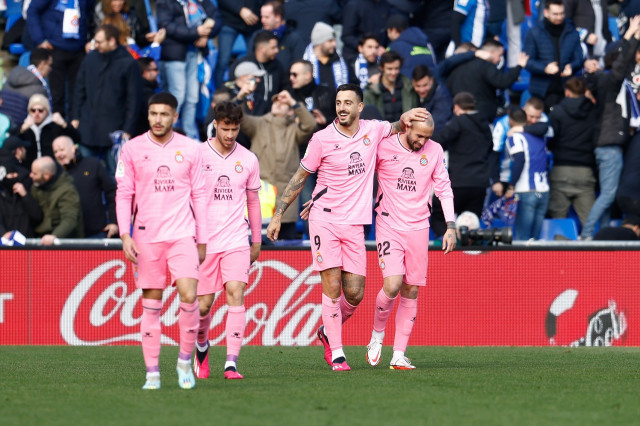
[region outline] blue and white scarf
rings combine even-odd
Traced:
[[[332,63],[332,69],[336,88],[341,85],[348,83],[348,68],[342,56],[338,53],[339,60]],[[303,59],[307,60],[313,64],[313,74],[316,84],[320,85],[319,68],[318,59],[313,49],[313,45],[309,44],[305,50],[303,57]]]
[[[360,53],[355,61],[354,68],[359,81],[360,86],[363,91],[368,83],[369,75],[368,67],[368,63],[364,56]]]
[[[26,68],[35,76],[37,77],[42,84],[46,91],[49,101],[51,110],[53,107],[52,102],[52,98],[48,82],[46,80],[42,75],[35,65],[31,64]]]

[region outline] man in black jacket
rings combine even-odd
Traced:
[[[0,236],[9,239],[13,231],[17,231],[29,238],[35,237],[34,228],[42,219],[42,211],[34,198],[30,196],[29,191],[32,183],[29,177],[29,171],[23,167],[7,158],[0,160]]]
[[[486,52],[488,59],[481,59],[475,56],[469,61],[459,65],[449,74],[446,84],[452,96],[462,92],[468,92],[472,94],[476,101],[478,112],[482,113],[491,123],[495,118],[499,103],[496,94],[496,89],[507,89],[518,79],[521,69],[527,64],[528,56],[524,53],[519,54],[518,65],[506,72],[501,71],[497,67],[501,60],[505,49],[500,42],[491,39],[484,42],[480,50]]]
[[[286,70],[276,58],[278,51],[278,39],[276,35],[268,31],[261,31],[254,37],[254,48],[252,53],[236,60],[229,70],[229,75],[235,75],[236,67],[245,62],[251,62],[255,64],[259,70],[264,73],[257,82],[253,96],[254,103],[251,114],[258,116],[263,115],[271,111],[272,96],[283,90],[287,83],[286,74]]]
[[[592,102],[585,97],[586,87],[584,80],[578,77],[572,77],[564,84],[565,98],[551,109],[549,116],[554,135],[547,145],[553,154],[554,164],[549,174],[550,196],[548,211],[551,218],[566,218],[570,207],[573,206],[583,225],[595,200],[595,177],[592,170],[595,165],[593,135],[595,120],[595,108]]]
[[[473,95],[467,92],[462,92],[453,97],[453,117],[444,128],[436,129],[432,139],[442,145],[443,149],[449,153],[448,168],[451,184],[454,194],[454,207],[456,214],[466,211],[471,211],[480,218],[486,194],[486,190],[489,185],[490,171],[490,156],[493,147],[491,131],[488,120],[476,110],[476,104]],[[438,204],[438,210],[434,199],[434,211],[442,211]],[[435,234],[440,234],[438,228],[434,227]]]
[[[118,236],[118,227],[116,222],[115,205],[116,183],[114,177],[110,175],[98,159],[91,157],[84,158],[77,150],[73,140],[67,136],[60,136],[54,140],[53,145],[55,160],[73,177],[73,183],[79,195],[84,221],[84,232],[86,238],[109,238]],[[106,209],[103,200],[103,196],[107,204]]]
[[[324,86],[315,84],[312,73],[313,69],[311,62],[304,60],[298,60],[291,65],[289,76],[290,85],[287,89],[295,100],[306,106],[309,111],[314,115],[318,129],[322,129],[332,122],[336,117],[335,110],[335,92]]]
[[[142,97],[142,84],[141,75],[137,63],[125,48],[118,44],[119,30],[110,25],[103,25],[97,31],[94,38],[96,50],[89,53],[83,61],[77,75],[71,125],[80,131],[81,139],[80,149],[84,156],[101,157],[110,172],[115,173],[115,159],[111,154],[112,140],[109,133],[120,130],[124,132],[126,139],[134,135],[137,129]]]

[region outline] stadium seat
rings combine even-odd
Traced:
[[[246,55],[247,53],[247,46],[243,36],[239,34],[236,38],[232,47],[231,57],[241,57]]]
[[[552,240],[556,239],[556,236],[562,236],[558,239],[563,239],[576,240],[578,236],[577,226],[574,220],[570,218],[564,218],[560,219],[545,219],[542,226],[540,237],[541,240]]]

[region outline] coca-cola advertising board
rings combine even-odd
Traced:
[[[637,283],[640,275],[640,251],[456,251],[445,256],[440,250],[432,250],[429,259],[428,285],[420,290],[417,316],[409,345],[494,345],[639,346],[640,338],[636,320],[640,306]],[[79,345],[133,344],[140,342],[141,292],[135,289],[131,265],[118,250],[2,250],[0,263],[3,273],[0,289],[0,344]],[[316,345],[315,331],[321,322],[321,287],[319,273],[312,271],[309,250],[263,250],[258,261],[252,266],[245,302],[247,317],[245,345]],[[369,250],[365,297],[353,317],[344,324],[344,345],[367,345],[372,328],[375,298],[382,285],[377,253]],[[163,344],[176,344],[179,337],[178,323],[179,301],[176,288],[169,286],[165,292],[162,316]],[[213,319],[209,336],[213,344],[224,344],[225,297],[218,295],[212,309]],[[392,344],[395,327],[393,311],[388,323],[385,344]]]

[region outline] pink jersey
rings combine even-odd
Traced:
[[[121,151],[115,175],[117,183],[116,204],[117,220],[121,235],[129,232],[133,223],[132,237],[137,241],[151,243],[171,241],[186,237],[196,237],[198,243],[206,243],[207,238],[206,221],[206,209],[207,195],[197,142],[174,132],[172,137],[168,142],[161,144],[153,140],[148,132],[126,142]]]
[[[315,133],[311,139],[304,157],[301,161],[301,166],[310,173],[317,172],[317,179],[313,194],[313,203],[308,220],[317,220],[339,224],[372,224],[372,210],[373,176],[375,168],[377,146],[381,140],[392,133],[392,125],[387,121],[360,120],[358,130],[351,138],[338,130],[335,121],[324,129]]]
[[[404,231],[418,230],[428,228],[430,212],[428,204],[433,190],[438,197],[442,204],[446,221],[454,221],[453,195],[441,145],[431,140],[427,141],[420,151],[415,152],[404,147],[401,142],[398,133],[385,139],[379,144],[377,156],[377,177],[379,185],[376,207],[377,216],[375,221],[381,221],[393,229]]]
[[[211,142],[207,141],[199,146],[208,194],[207,221],[209,229],[207,248],[207,253],[218,253],[249,245],[248,238],[248,223],[245,217],[245,211],[247,207],[247,191],[259,191],[261,186],[259,165],[257,157],[253,153],[237,143],[231,152],[225,156],[216,151]],[[256,225],[261,228],[261,222]]]

